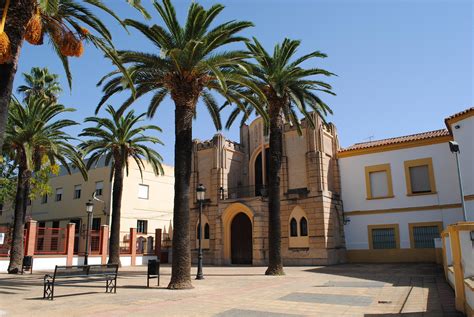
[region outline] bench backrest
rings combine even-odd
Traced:
[[[89,275],[116,275],[118,270],[118,265],[116,264],[109,264],[105,265],[90,265],[89,268]]]
[[[88,266],[56,266],[54,276],[56,277],[77,276],[83,276],[88,274]]]
[[[102,275],[116,275],[118,270],[118,264],[107,264],[105,265],[93,265],[71,266],[56,266],[55,270],[54,277],[71,277],[79,276]]]

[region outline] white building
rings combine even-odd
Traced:
[[[474,220],[474,107],[445,119],[448,130],[440,130],[400,137],[363,143],[359,143],[339,151],[338,156],[340,169],[342,198],[344,206],[345,226],[345,236],[348,260],[352,262],[404,262],[433,261],[440,256],[440,249],[435,249],[433,239],[437,237],[446,226],[463,220],[461,199],[455,155],[450,150],[449,141],[457,141],[461,149],[460,160],[468,220]]]

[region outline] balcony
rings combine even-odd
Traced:
[[[219,191],[219,196],[220,200],[228,200],[245,198],[258,197],[267,197],[267,188],[263,185],[258,185],[256,186],[240,186],[232,188],[226,188],[228,189],[221,188]]]

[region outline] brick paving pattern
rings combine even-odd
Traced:
[[[283,316],[319,316],[326,317],[347,316],[374,317],[413,316],[420,317],[463,316],[454,310],[454,293],[445,281],[441,268],[428,264],[381,264],[351,265],[347,264],[327,267],[285,267],[286,276],[277,277],[264,276],[265,267],[204,267],[205,280],[193,282],[194,290],[170,291],[165,288],[170,279],[170,267],[162,267],[161,287],[146,288],[146,267],[121,268],[119,276],[117,294],[105,294],[103,282],[58,286],[55,290],[55,301],[42,300],[42,277],[45,272],[36,272],[32,275],[14,276],[0,273],[0,316],[161,316],[219,316],[223,317],[244,316],[278,317]]]

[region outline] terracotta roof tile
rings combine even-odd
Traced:
[[[451,120],[458,117],[462,116],[471,112],[474,112],[474,107],[472,107],[467,109],[466,109],[451,116],[445,119],[447,121]]]
[[[443,129],[438,130],[403,136],[373,141],[367,142],[357,143],[353,145],[346,148],[340,150],[339,152],[343,152],[355,150],[365,149],[384,146],[388,145],[397,144],[415,141],[430,139],[445,136],[450,136],[449,130]]]

